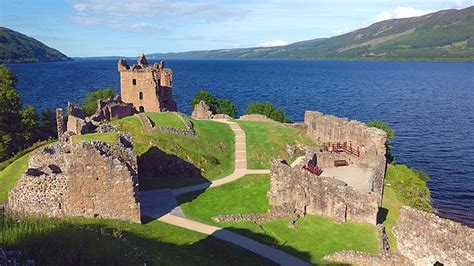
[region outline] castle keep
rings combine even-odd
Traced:
[[[176,103],[173,99],[172,94],[172,69],[164,67],[164,63],[163,61],[158,64],[149,65],[144,55],[140,56],[136,65],[129,66],[125,59],[120,59],[118,62],[118,71],[120,72],[121,92],[122,101],[126,103],[132,103],[138,112],[155,112],[176,111],[177,109]]]

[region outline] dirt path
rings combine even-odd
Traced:
[[[174,189],[173,192],[176,195],[186,194],[186,193],[203,190],[209,188],[220,186],[236,180],[248,174],[269,174],[270,170],[257,170],[247,169],[247,160],[246,137],[245,132],[241,129],[238,123],[223,119],[216,119],[212,121],[215,121],[223,123],[228,124],[235,135],[235,167],[233,173],[225,177],[212,181],[190,186]]]

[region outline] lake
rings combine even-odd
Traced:
[[[474,63],[393,62],[303,61],[249,61],[227,60],[220,61],[198,60],[170,60],[165,63],[174,71],[173,93],[180,111],[191,114],[190,101],[198,90],[207,90],[236,104],[239,113],[243,114],[248,103],[259,101],[267,101],[283,108],[293,121],[302,121],[306,110],[315,110],[365,122],[376,120],[386,121],[397,132],[392,142],[396,161],[427,172],[432,177],[428,183],[431,193],[433,206],[440,216],[459,221],[474,227]],[[9,65],[19,79],[17,87],[24,105],[33,105],[36,109],[65,107],[68,101],[81,102],[89,92],[111,86],[119,93],[119,75],[115,60],[105,61],[78,61],[70,62]]]

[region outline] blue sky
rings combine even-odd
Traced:
[[[33,37],[59,50],[69,56],[96,56],[111,55],[136,56],[142,53],[187,51],[194,50],[281,45],[303,40],[334,36],[369,25],[380,20],[420,15],[438,10],[452,8],[462,8],[474,5],[474,0],[452,0],[396,1],[364,0],[360,1],[340,0],[293,0],[232,1],[224,0],[81,0],[0,0],[0,24]]]

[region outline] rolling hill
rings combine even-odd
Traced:
[[[49,47],[35,39],[15,31],[0,26],[0,63],[29,63],[46,62],[67,61],[71,59],[57,50]]]
[[[459,10],[454,9],[444,10],[418,17],[386,20],[349,33],[329,38],[323,38],[293,43],[285,46],[263,48],[263,47],[184,52],[178,53],[157,53],[148,55],[150,59],[283,59],[331,59],[368,60],[372,59],[387,60],[422,60],[445,61],[474,61],[474,6]]]

